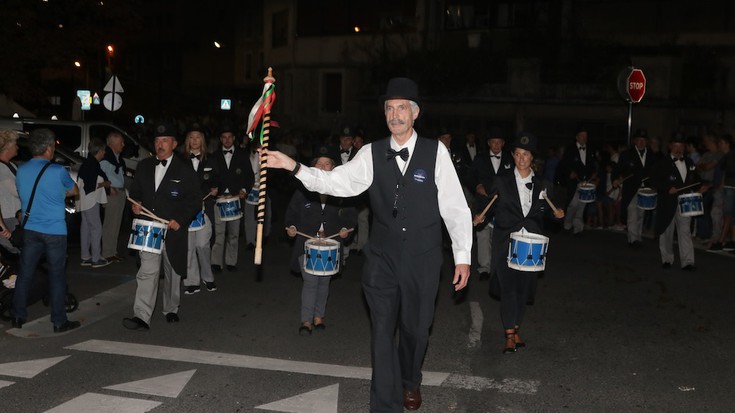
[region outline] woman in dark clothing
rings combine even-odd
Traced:
[[[491,211],[495,217],[495,227],[493,232],[492,275],[499,288],[501,307],[501,317],[505,332],[505,342],[504,353],[514,352],[525,345],[519,334],[519,330],[522,322],[526,304],[535,294],[537,279],[536,270],[520,271],[509,267],[507,257],[512,233],[524,230],[533,234],[541,234],[544,220],[549,206],[544,198],[545,190],[541,177],[536,176],[531,168],[537,146],[535,137],[526,133],[520,133],[513,145],[512,154],[515,165],[514,172],[500,176],[495,180],[490,193],[498,196]],[[565,215],[563,209],[556,209],[553,213],[555,218],[562,219]]]

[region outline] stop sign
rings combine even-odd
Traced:
[[[627,87],[627,94],[631,102],[637,103],[641,101],[645,93],[646,83],[646,79],[642,70],[640,69],[633,69],[628,76],[626,81]]]

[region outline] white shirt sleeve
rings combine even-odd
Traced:
[[[307,190],[338,197],[350,197],[358,195],[367,190],[373,181],[373,169],[371,144],[366,144],[355,156],[350,162],[336,167],[331,171],[323,171],[317,168],[311,167],[302,167],[296,176],[303,183]]]
[[[441,216],[446,226],[452,242],[452,248],[455,265],[462,264],[471,264],[472,235],[472,216],[448,151],[443,144],[438,145],[435,172],[435,180],[438,191],[438,203]]]

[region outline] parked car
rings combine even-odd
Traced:
[[[94,121],[71,121],[49,120],[33,118],[0,118],[0,128],[20,130],[26,132],[41,128],[48,128],[56,133],[57,141],[57,149],[65,148],[67,150],[78,153],[82,158],[86,158],[88,145],[92,138],[99,138],[104,141],[110,131],[117,131],[124,137],[125,145],[123,152],[127,168],[134,171],[139,161],[152,155],[150,149],[143,145],[120,128],[110,123]]]

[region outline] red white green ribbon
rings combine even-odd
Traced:
[[[274,83],[265,83],[262,94],[258,101],[254,105],[251,110],[248,117],[248,122],[247,133],[251,140],[253,139],[252,131],[258,126],[265,112],[269,112],[275,100],[276,95],[275,92],[275,87]],[[262,145],[263,141],[264,127],[262,127],[260,134],[260,142]]]

